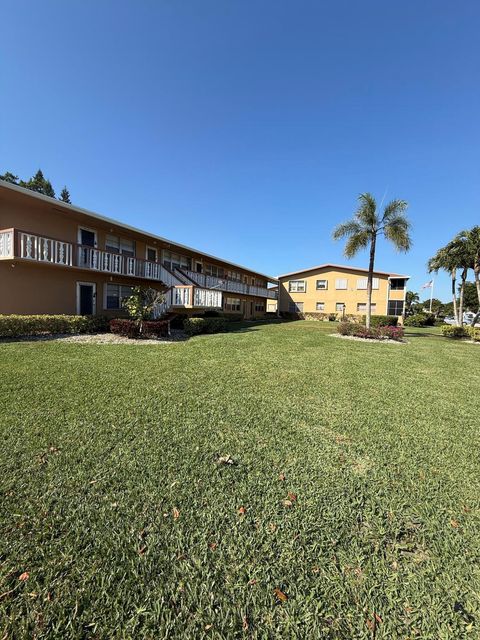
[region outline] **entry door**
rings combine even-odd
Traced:
[[[91,283],[77,282],[77,313],[80,315],[94,315],[96,311],[96,283]]]

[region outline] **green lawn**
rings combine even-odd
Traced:
[[[410,329],[408,345],[370,344],[331,338],[332,325],[303,322],[248,327],[233,333],[197,337],[187,342],[168,345],[85,345],[54,342],[1,344],[0,539],[0,638],[286,638],[404,638],[458,639],[480,637],[480,346],[442,339],[437,329]],[[217,458],[231,455],[236,465],[217,465]]]

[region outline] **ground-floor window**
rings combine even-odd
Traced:
[[[123,299],[132,295],[132,291],[133,287],[119,284],[107,283],[106,287],[105,306],[106,309],[122,309],[122,301]]]
[[[366,313],[367,309],[367,303],[357,303],[357,312],[362,313]],[[374,314],[376,313],[376,303],[372,303],[370,306],[371,310],[371,313]]]
[[[337,302],[336,305],[336,312],[343,312],[345,308],[345,303],[343,302]]]
[[[289,305],[289,312],[294,313],[302,313],[303,311],[304,303],[302,302],[290,302]]]
[[[225,300],[225,310],[230,311],[241,311],[241,300],[237,298],[229,298],[228,296]]]
[[[265,308],[264,303],[260,302],[256,303],[255,304],[255,311],[258,312],[264,312],[265,310]]]
[[[316,302],[316,311],[318,311],[323,312],[325,309],[325,303],[323,302]]]
[[[404,301],[402,300],[390,300],[388,303],[388,315],[396,315],[398,316],[403,314]]]

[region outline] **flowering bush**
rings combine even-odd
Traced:
[[[404,331],[402,326],[386,326],[372,327],[368,328],[362,324],[350,322],[343,322],[338,325],[337,330],[340,335],[360,337],[366,339],[377,339],[382,340],[386,339],[398,341],[402,341],[404,337]]]

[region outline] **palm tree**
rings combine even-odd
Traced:
[[[478,304],[477,313],[473,322],[474,325],[480,316],[480,227],[478,225],[469,230],[463,231],[458,235],[466,244],[467,260],[469,264],[469,267],[473,269],[476,289],[477,290]]]
[[[414,313],[414,306],[420,302],[420,298],[418,293],[411,291],[407,291],[405,298],[405,315],[409,315]]]
[[[382,215],[377,210],[377,205],[373,196],[369,193],[363,193],[358,196],[359,205],[354,217],[350,220],[337,226],[333,233],[334,240],[348,238],[344,249],[344,255],[349,259],[355,256],[362,249],[370,248],[369,264],[367,286],[367,303],[366,326],[370,328],[371,314],[372,285],[377,238],[382,235],[393,244],[397,251],[407,251],[411,248],[410,224],[404,213],[408,206],[407,202],[403,200],[393,200],[385,206]]]
[[[461,232],[451,241],[444,247],[438,250],[434,256],[429,260],[428,265],[429,272],[437,272],[441,269],[450,273],[452,285],[452,294],[454,314],[458,326],[463,326],[463,304],[465,285],[469,269],[471,265],[470,247],[465,237],[465,232]],[[459,289],[459,297],[457,306],[456,287],[457,270],[461,268],[461,283]]]

